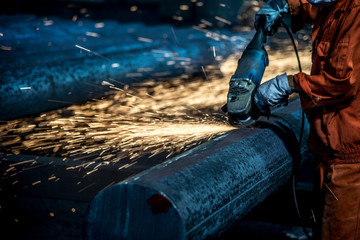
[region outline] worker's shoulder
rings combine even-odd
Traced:
[[[350,9],[355,8],[359,8],[360,6],[360,0],[354,0],[350,3],[350,7],[349,5]]]

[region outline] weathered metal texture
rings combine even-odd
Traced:
[[[111,89],[108,84],[102,85],[104,80],[119,88],[123,88],[124,84],[130,85],[151,79],[158,81],[171,77],[203,71],[201,66],[216,64],[219,58],[223,58],[234,52],[239,52],[243,46],[244,39],[250,38],[253,33],[244,33],[239,37],[227,30],[222,30],[218,33],[197,30],[191,27],[183,28],[174,28],[169,25],[153,26],[146,26],[140,23],[132,24],[123,24],[113,21],[96,22],[89,20],[79,20],[75,22],[54,17],[50,19],[36,17],[31,15],[0,16],[0,73],[0,120],[7,120],[38,113],[76,103],[80,103],[93,98],[102,96]]]
[[[303,140],[299,146],[298,141],[301,129],[301,114],[299,101],[295,100],[287,107],[276,110],[269,121],[264,120],[259,122],[258,127],[236,130],[208,142],[133,177],[110,187],[98,194],[91,202],[85,223],[85,239],[204,239],[216,236],[277,190],[290,178],[295,160],[303,159],[303,161],[311,159],[311,155],[308,151],[307,142],[309,128],[306,123],[303,134]]]

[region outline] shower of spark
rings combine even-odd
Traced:
[[[227,122],[225,116],[219,113],[219,109],[226,101],[226,95],[228,88],[228,81],[235,68],[239,55],[234,54],[221,63],[220,70],[209,66],[201,68],[205,79],[193,78],[189,82],[189,76],[184,76],[159,84],[148,82],[139,87],[131,89],[126,85],[112,78],[106,79],[102,82],[102,86],[108,86],[113,93],[101,99],[93,100],[81,105],[73,105],[69,107],[48,112],[34,118],[26,118],[0,123],[0,152],[11,152],[17,154],[21,153],[48,156],[69,157],[75,159],[89,159],[91,164],[98,160],[102,164],[117,163],[124,159],[131,160],[124,163],[123,169],[132,165],[142,156],[153,156],[164,152],[167,157],[186,150],[193,146],[234,129]],[[266,71],[263,79],[267,80],[283,72],[290,74],[296,73],[297,68],[293,54],[290,50],[279,52],[270,52],[272,64]],[[304,58],[308,55],[308,50],[304,50],[300,52],[302,59],[303,68],[310,69],[311,63],[310,58]],[[288,60],[293,58],[293,62]]]
[[[176,153],[184,151],[197,144],[234,129],[227,122],[224,116],[219,113],[219,108],[224,104],[227,88],[222,79],[204,81],[200,79],[190,82],[179,78],[162,84],[146,83],[153,86],[144,86],[132,89],[118,88],[118,81],[109,79],[102,84],[117,91],[100,100],[93,100],[82,105],[75,105],[62,109],[48,112],[36,117],[13,120],[0,125],[0,151],[17,153],[27,153],[50,156],[70,157],[74,159],[89,159],[97,161],[116,163],[123,159],[129,159],[133,161],[145,155],[150,157],[164,152],[168,157]]]

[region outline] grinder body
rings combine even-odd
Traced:
[[[266,42],[266,36],[265,36],[262,28],[259,28],[250,43],[246,48],[238,62],[237,69],[230,80],[226,106],[224,110],[228,113],[230,123],[246,127],[256,121],[259,116],[258,112],[253,102],[253,97],[257,88],[260,84],[266,67],[269,64],[268,55],[264,47],[264,43]]]

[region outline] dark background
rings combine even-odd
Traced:
[[[142,21],[148,24],[156,24],[166,22],[170,22],[174,24],[191,24],[203,18],[212,18],[216,16],[223,18],[234,23],[239,23],[240,19],[238,15],[240,9],[243,4],[243,0],[227,0],[223,1],[213,0],[144,0],[80,0],[76,1],[64,0],[17,0],[15,1],[8,1],[7,5],[0,8],[0,13],[13,14],[34,13],[40,16],[42,15],[47,16],[51,15],[66,18],[72,18],[76,15],[78,17],[86,17],[94,19],[107,19],[118,20],[122,22]]]

